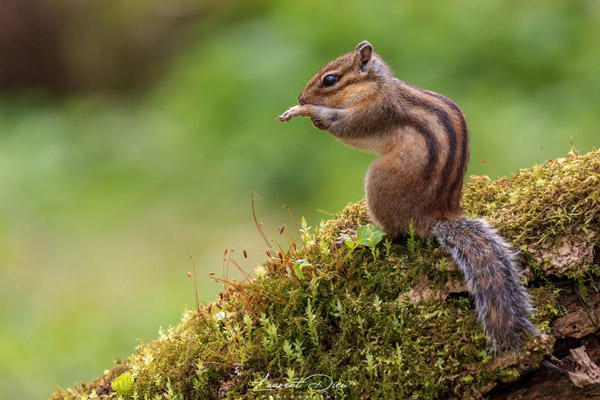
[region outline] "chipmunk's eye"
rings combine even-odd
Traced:
[[[325,87],[330,87],[334,85],[338,82],[339,78],[339,76],[331,74],[330,75],[326,75],[323,79],[322,86]]]

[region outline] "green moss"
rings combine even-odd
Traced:
[[[255,281],[234,285],[220,295],[219,302],[186,313],[179,325],[160,333],[158,340],[139,346],[127,362],[116,367],[95,383],[55,393],[51,399],[83,398],[128,370],[134,377],[132,398],[190,399],[203,398],[266,399],[265,394],[278,394],[282,399],[301,394],[305,398],[379,398],[402,399],[475,398],[492,387],[496,380],[516,379],[521,369],[518,363],[511,368],[501,370],[487,348],[470,300],[466,294],[413,297],[411,291],[427,289],[436,293],[461,277],[433,240],[410,239],[399,244],[381,243],[375,251],[360,247],[348,256],[348,249],[336,247],[334,242],[340,230],[369,222],[363,202],[349,205],[339,214],[312,232],[305,227],[299,240],[285,254],[276,250]],[[595,239],[591,233],[599,232],[600,154],[597,150],[581,157],[573,151],[564,159],[552,161],[495,182],[475,176],[466,187],[464,205],[467,214],[487,216],[509,239],[524,249],[525,260],[535,267],[538,284],[531,290],[536,306],[536,322],[543,331],[563,311],[557,301],[559,292],[545,276],[544,261],[536,264],[534,257],[569,237]],[[550,352],[548,345],[532,341],[521,350],[523,354]],[[598,268],[577,263],[571,270],[587,273]],[[300,274],[292,273],[294,263],[299,259],[307,260]],[[322,393],[313,384],[320,383],[324,386],[334,384]],[[117,399],[116,392],[107,390],[108,398]],[[263,391],[269,385],[274,385],[271,392]]]
[[[576,245],[582,242],[592,246],[598,237],[600,221],[600,150],[594,150],[584,155],[579,155],[573,148],[565,158],[547,161],[544,165],[522,170],[510,177],[493,182],[486,177],[472,177],[465,190],[463,205],[466,211],[471,214],[486,217],[527,254],[546,265],[560,258],[560,247],[565,245],[565,238],[570,239]],[[591,269],[592,263],[579,267],[587,271]]]

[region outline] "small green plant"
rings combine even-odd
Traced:
[[[368,353],[366,355],[366,359],[365,361],[367,365],[366,364],[366,369],[369,374],[372,375],[374,374],[375,370],[374,356],[372,354]]]
[[[203,381],[205,373],[205,366],[201,359],[200,358],[196,364],[195,375],[193,379],[193,384],[194,390],[198,391]]]
[[[265,353],[271,355],[276,349],[277,345],[278,331],[277,327],[274,323],[268,322],[266,328],[266,334],[262,338],[262,347]]]
[[[292,388],[293,388],[296,378],[296,373],[294,369],[292,368],[288,368],[286,369],[287,379],[287,384]]]
[[[407,242],[407,247],[410,255],[415,254],[418,248],[418,242],[419,242],[416,236],[416,232],[414,226],[414,222],[411,218],[408,231],[409,235]]]
[[[285,339],[283,344],[282,349],[283,350],[285,354],[287,359],[291,361],[294,359],[294,352],[290,343],[289,340]]]
[[[375,294],[374,298],[373,305],[377,313],[380,313],[381,311],[381,306],[383,302],[381,300],[377,294]]]
[[[338,297],[337,296],[333,299],[332,300],[331,305],[333,309],[332,313],[330,314],[336,317],[341,318],[342,318],[343,312],[343,306]]]
[[[305,363],[304,362],[303,350],[302,343],[299,339],[296,339],[294,343],[295,355],[296,360],[301,364]]]
[[[358,324],[360,330],[362,331],[364,329],[364,325],[365,319],[363,318],[359,315],[357,315],[356,320]]]
[[[243,321],[245,328],[245,333],[249,341],[252,339],[253,327],[253,320],[251,315],[247,314],[243,316]]]
[[[116,391],[119,396],[126,396],[132,394],[132,389],[134,378],[130,372],[125,372],[113,380],[111,384],[112,389]]]
[[[304,243],[308,245],[313,243],[314,239],[313,235],[311,233],[311,228],[304,217],[302,217],[301,222],[301,227],[300,231],[301,235],[301,238]]]
[[[389,238],[386,238],[384,242],[385,254],[386,258],[389,258],[391,254],[392,243],[390,239],[389,241]]]
[[[351,236],[345,233],[340,234],[344,240],[344,244],[350,249],[345,258],[346,260],[358,246],[364,246],[369,247],[372,251],[374,258],[377,258],[378,254],[375,249],[376,245],[380,243],[387,234],[379,228],[372,224],[367,224],[359,227],[356,232],[356,240],[353,240]]]
[[[314,345],[317,346],[319,341],[316,324],[317,320],[316,315],[313,310],[311,305],[310,298],[306,307],[307,323],[311,339]]]
[[[295,274],[301,281],[304,277],[304,275],[302,269],[308,267],[312,267],[312,264],[308,261],[303,259],[299,259],[294,263],[292,268],[293,268]]]
[[[170,378],[168,378],[167,381],[166,387],[167,391],[163,394],[164,399],[167,400],[183,400],[183,395],[180,393],[176,393],[173,388]]]
[[[310,282],[309,289],[310,287],[310,296],[308,296],[312,299],[315,299],[317,296],[317,292],[319,284],[319,283],[315,276],[314,275]]]

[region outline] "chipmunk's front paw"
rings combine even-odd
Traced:
[[[324,124],[322,120],[316,117],[312,117],[311,120],[314,126],[318,129],[323,130],[327,130],[327,126]]]
[[[292,117],[300,115],[299,112],[301,106],[300,105],[296,105],[296,106],[291,107],[278,117],[279,120],[283,122],[284,121],[289,121]]]

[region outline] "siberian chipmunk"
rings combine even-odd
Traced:
[[[379,154],[367,170],[365,185],[368,212],[371,221],[393,238],[406,232],[412,219],[416,233],[421,237],[433,236],[453,258],[464,275],[467,288],[473,297],[479,321],[494,351],[519,348],[520,332],[537,336],[538,331],[530,320],[533,310],[529,294],[520,280],[520,266],[514,261],[515,255],[502,237],[482,219],[471,220],[465,217],[460,206],[462,188],[469,155],[468,134],[464,114],[456,104],[442,95],[416,87],[394,77],[391,68],[374,52],[370,42],[362,41],[353,51],[343,55],[325,65],[311,78],[298,99],[299,104],[290,108],[277,118],[285,122],[296,116],[309,116],[316,128],[328,131],[342,141],[354,147]]]

